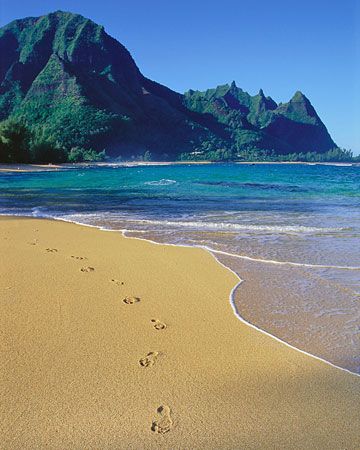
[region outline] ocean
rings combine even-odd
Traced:
[[[239,315],[248,322],[293,346],[354,372],[360,373],[360,167],[347,165],[271,164],[233,164],[123,166],[85,167],[37,172],[4,172],[0,174],[0,214],[52,218],[123,232],[127,236],[147,239],[161,243],[205,247],[222,263],[237,273],[242,281],[235,291],[233,301]]]

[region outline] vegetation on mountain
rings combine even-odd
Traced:
[[[103,159],[106,155],[111,158],[159,160],[184,158],[193,159],[205,157],[214,160],[242,159],[246,155],[252,158],[279,157],[292,154],[296,158],[306,153],[324,154],[337,147],[310,102],[300,91],[288,103],[278,104],[261,90],[253,97],[236,86],[235,82],[202,92],[191,90],[181,95],[143,76],[125,47],[107,34],[103,27],[77,14],[58,11],[41,17],[17,20],[0,29],[0,162],[52,162],[94,160]],[[338,158],[344,154],[337,150]]]

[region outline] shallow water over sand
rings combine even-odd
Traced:
[[[168,243],[203,246],[213,251],[218,259],[233,270],[244,280],[235,293],[235,301],[239,314],[248,321],[297,347],[328,360],[338,365],[360,373],[360,343],[359,338],[360,316],[360,167],[315,166],[301,165],[235,165],[126,167],[82,169],[41,173],[13,173],[0,175],[0,213],[57,218],[114,230],[126,230],[127,235]]]

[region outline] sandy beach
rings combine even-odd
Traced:
[[[2,305],[0,349],[1,353],[1,404],[0,447],[6,449],[31,449],[40,448],[63,449],[236,449],[360,449],[360,378],[291,348],[241,322],[235,315],[229,300],[230,291],[239,283],[236,275],[218,263],[211,254],[201,249],[160,245],[123,237],[117,233],[57,221],[3,217],[0,221],[0,292]]]

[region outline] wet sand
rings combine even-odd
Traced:
[[[234,296],[234,302],[237,312],[248,322],[288,343],[297,348],[328,361],[337,366],[355,373],[360,374],[360,336],[358,330],[359,318],[359,297],[352,291],[330,281],[325,281],[316,275],[314,269],[310,272],[301,267],[263,263],[239,258],[235,260],[219,254],[219,260],[227,266],[239,273],[244,281],[236,290]]]
[[[8,449],[25,448],[162,448],[166,449],[187,448],[277,448],[356,449],[360,447],[360,378],[290,348],[241,322],[235,315],[229,301],[229,294],[239,279],[214,259],[209,253],[201,249],[159,245],[123,237],[119,234],[61,222],[32,219],[1,218],[0,223],[0,291],[2,307],[1,322],[1,416],[0,435],[1,447]]]

